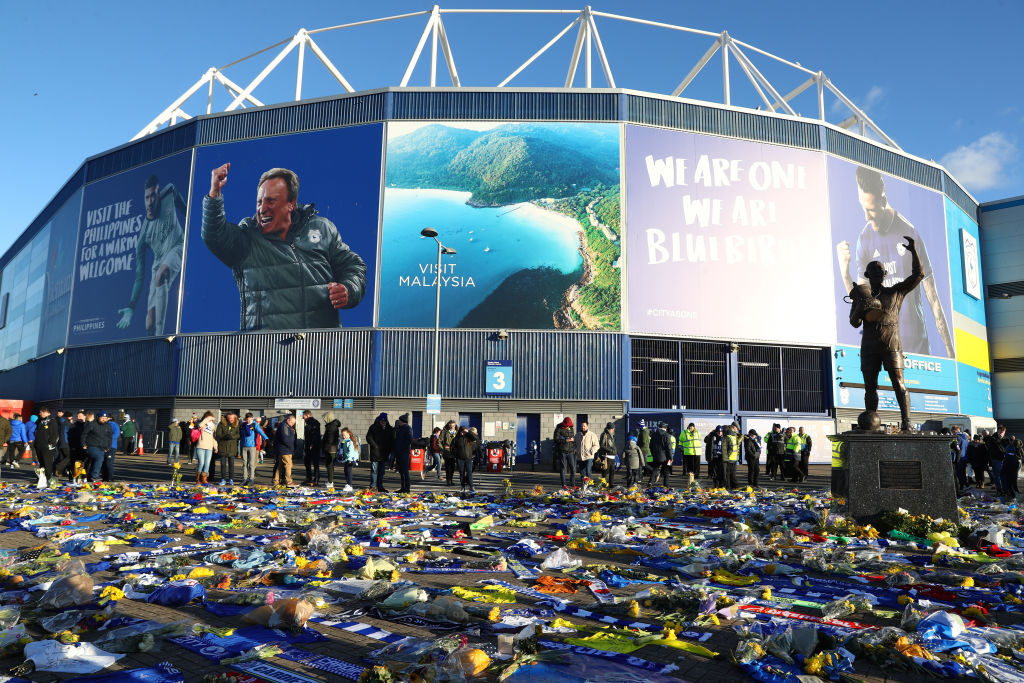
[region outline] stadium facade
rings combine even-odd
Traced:
[[[896,279],[910,258],[885,229],[909,225],[922,245],[930,275],[901,318],[914,420],[993,417],[988,339],[979,252],[978,205],[942,167],[822,120],[617,88],[397,87],[193,117],[86,160],[0,260],[0,396],[133,413],[149,441],[171,420],[209,409],[276,415],[290,409],[331,410],[360,434],[379,412],[411,413],[417,432],[449,418],[479,426],[485,438],[545,443],[563,415],[602,427],[642,416],[708,428],[734,420],[763,433],[774,423],[802,425],[819,438],[849,425],[863,408],[858,331],[850,326],[844,297],[867,261],[882,260]],[[259,249],[214,226],[219,215],[230,231],[255,230],[258,179],[279,166],[298,174],[298,205],[314,204],[318,226],[264,254],[259,273],[247,270]],[[322,311],[326,281],[348,282],[344,307]],[[213,171],[227,164],[222,213],[208,199]],[[864,207],[871,194],[896,211],[876,227]],[[364,269],[338,265],[332,225]],[[885,421],[898,422],[893,392],[881,392]],[[435,368],[435,297],[441,280],[437,360]],[[428,413],[428,393],[441,395],[440,414]],[[420,232],[432,226],[449,254]]]

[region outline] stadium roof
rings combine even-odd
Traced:
[[[575,39],[564,82],[550,84],[563,89],[594,88],[595,61],[603,78],[603,88],[630,87],[617,83],[598,28],[610,22],[627,22],[654,31],[673,31],[678,38],[681,55],[690,50],[697,59],[688,70],[670,75],[675,88],[660,94],[681,99],[695,79],[714,62],[720,66],[721,98],[717,103],[731,107],[747,108],[733,103],[733,96],[740,84],[752,88],[761,104],[754,109],[829,123],[896,149],[902,149],[860,108],[837,88],[821,70],[813,70],[730,36],[727,31],[716,33],[672,24],[597,11],[588,6],[581,9],[445,9],[435,5],[431,9],[309,30],[301,28],[292,36],[221,67],[212,67],[131,139],[138,139],[198,114],[214,114],[214,90],[219,86],[228,91],[230,101],[224,111],[275,103],[262,101],[256,95],[260,86],[292,52],[297,52],[293,100],[302,101],[306,51],[310,52],[346,94],[356,91],[313,36],[391,21],[426,21],[397,87],[407,87],[429,41],[429,86],[438,89],[439,57],[451,83],[443,88],[481,87],[508,88],[518,76],[559,41]],[[509,74],[495,74],[494,83],[462,84],[443,17],[458,14],[501,15],[563,15],[572,20]],[[261,71],[243,87],[228,75],[238,65],[266,54],[274,55]],[[494,38],[518,46],[530,37],[498,30]],[[813,116],[806,116],[793,106],[798,97],[802,103],[811,98]],[[778,89],[775,84],[791,80],[798,83],[795,87]],[[837,113],[845,118],[829,121],[826,115]],[[837,101],[840,106],[826,106],[826,99]],[[772,80],[764,74],[772,69]],[[733,79],[739,72],[743,79]]]

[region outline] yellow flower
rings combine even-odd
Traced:
[[[964,578],[961,584],[962,587],[967,588],[974,587],[975,585],[974,579],[969,576]]]
[[[767,601],[772,599],[772,592],[770,587],[766,587],[761,594],[761,599]]]

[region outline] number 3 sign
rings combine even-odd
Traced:
[[[513,371],[512,362],[508,360],[485,360],[486,382],[485,393],[489,395],[511,395],[513,388]]]

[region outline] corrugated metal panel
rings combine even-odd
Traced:
[[[949,175],[944,172],[942,174],[942,185],[944,193],[956,204],[961,208],[976,222],[978,221],[978,204],[970,198],[968,194],[957,185]]]
[[[821,148],[819,129],[817,124],[761,115],[753,112],[744,112],[629,94],[627,107],[629,120],[634,122],[680,129],[689,131],[709,133],[813,149]]]
[[[366,330],[304,331],[304,339],[296,341],[294,333],[255,333],[224,335],[185,336],[179,338],[180,351],[179,396],[225,396],[229,397],[268,396],[324,397],[366,395],[369,389],[370,330]]]
[[[495,91],[489,92],[467,91],[462,92],[444,91],[397,91],[392,93],[393,100],[391,117],[395,119],[492,119],[503,120],[526,119],[613,121],[619,120],[618,109],[618,96],[614,93],[580,93]]]
[[[67,358],[64,386],[64,398],[163,396],[173,395],[175,391],[175,380],[174,371],[176,355],[176,345],[167,343],[163,338],[86,347],[70,348],[65,353]]]
[[[864,141],[827,127],[826,132],[826,150],[837,155],[877,169],[886,173],[932,188],[941,192],[943,188],[940,170],[916,160],[905,157],[894,151]]]
[[[195,145],[197,128],[197,121],[190,121],[175,126],[164,131],[144,138],[135,143],[126,145],[91,159],[87,163],[87,182],[91,182],[139,165],[161,158],[191,147]]]
[[[51,401],[60,397],[61,381],[65,356],[53,354],[30,363],[20,365],[0,373],[0,396],[6,399],[41,401]]]
[[[445,330],[440,334],[439,391],[445,398],[481,398],[486,396],[484,361],[490,359],[510,359],[513,363],[514,380],[511,398],[524,399],[597,400],[621,400],[621,336],[616,334],[556,332],[511,332],[507,341],[496,340],[493,332]],[[433,359],[433,330],[383,330],[381,336],[383,364],[381,395],[386,396],[423,396],[431,390]]]
[[[379,92],[362,95],[352,95],[291,105],[248,110],[201,119],[197,144],[207,144],[343,126],[383,120],[385,112],[385,93]]]

